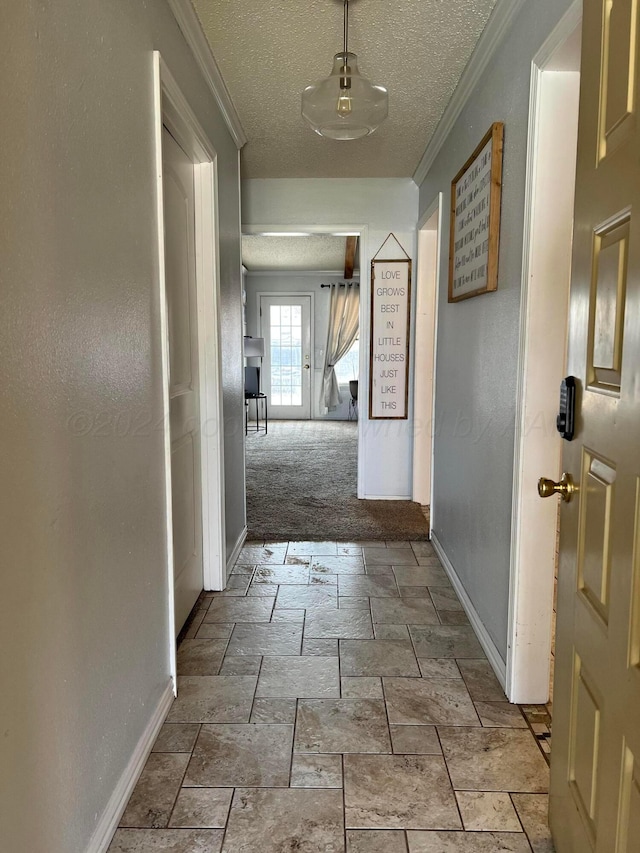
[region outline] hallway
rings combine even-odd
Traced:
[[[518,707],[508,705],[430,542],[285,542],[246,544],[224,592],[204,594],[178,649],[179,695],[171,709],[109,849],[111,853],[444,853],[552,853],[546,822],[548,767]]]

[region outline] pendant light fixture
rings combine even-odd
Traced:
[[[319,136],[340,140],[353,140],[369,135],[384,121],[388,114],[388,93],[386,87],[375,85],[359,74],[356,55],[348,51],[348,30],[349,0],[343,0],[344,30],[343,51],[335,55],[332,72],[329,77],[305,88],[302,94],[302,116]]]

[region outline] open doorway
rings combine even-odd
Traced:
[[[358,402],[360,323],[359,233],[323,233],[296,232],[251,234],[243,236],[245,353],[261,353],[245,358],[249,385],[257,373],[261,398],[254,399],[248,384],[246,405],[247,522],[250,539],[276,531],[287,538],[324,537],[345,505],[357,501]]]
[[[512,530],[512,569],[506,692],[511,701],[530,706],[536,722],[536,731],[544,751],[548,753],[554,650],[554,620],[557,561],[558,509],[555,502],[539,500],[536,481],[547,471],[560,475],[562,440],[556,428],[561,380],[565,374],[568,312],[571,263],[580,72],[581,21],[580,5],[575,3],[534,59],[532,70],[521,320],[521,354],[519,366],[519,409],[514,470],[514,510]]]
[[[435,361],[438,294],[438,271],[440,267],[440,242],[442,207],[442,193],[438,196],[427,210],[418,226],[418,258],[415,339],[416,361],[420,366],[414,377],[413,500],[420,504],[425,515],[432,525],[432,480],[433,458],[435,380]]]

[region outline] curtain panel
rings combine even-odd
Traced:
[[[350,350],[358,335],[359,329],[359,287],[355,285],[341,285],[332,284],[330,296],[330,312],[323,378],[321,403],[326,411],[334,411],[342,401],[335,371],[335,366]]]

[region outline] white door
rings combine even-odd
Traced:
[[[274,419],[311,419],[311,378],[312,374],[311,353],[311,296],[260,296],[261,334],[265,341],[265,355],[262,368],[261,389],[268,396],[269,416]]]
[[[199,395],[195,245],[194,165],[167,130],[163,127],[163,175],[166,287],[169,335],[169,381],[174,572],[176,635],[181,630],[203,587],[201,457],[199,422]]]
[[[640,849],[640,322],[640,132],[638,122],[638,55],[640,22],[637,0],[585,0],[575,214],[574,249],[570,307],[568,372],[579,380],[575,439],[564,443],[563,466],[578,486],[573,495],[565,480],[561,519],[558,612],[551,768],[551,826],[558,853],[637,853]]]

